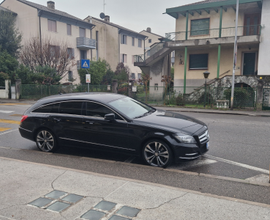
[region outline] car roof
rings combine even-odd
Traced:
[[[103,103],[107,103],[111,101],[126,97],[128,97],[123,95],[113,93],[97,92],[88,92],[90,93],[84,92],[86,93],[72,93],[55,95],[46,97],[39,100],[37,101],[41,104],[43,104],[57,101],[76,100],[90,100],[99,102]]]

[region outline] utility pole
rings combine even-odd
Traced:
[[[235,72],[237,61],[237,36],[238,22],[239,6],[239,0],[236,0],[236,11],[235,28],[235,35],[234,48],[233,65],[233,72],[232,81],[231,98],[231,110],[233,110],[234,96],[234,92],[235,76]]]

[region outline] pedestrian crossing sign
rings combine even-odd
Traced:
[[[81,62],[81,68],[90,68],[90,60],[86,59],[82,59]]]

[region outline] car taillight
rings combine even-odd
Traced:
[[[27,115],[23,115],[21,119],[21,123],[26,120],[28,116]]]

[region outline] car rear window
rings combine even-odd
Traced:
[[[55,103],[57,104],[50,104],[43,106],[41,106],[41,107],[34,110],[33,112],[44,113],[58,113],[59,111],[59,109],[60,103]]]
[[[70,114],[81,115],[82,113],[82,106],[83,102],[77,102],[73,101],[75,102],[62,102],[60,105],[60,109],[59,113],[66,114]]]

